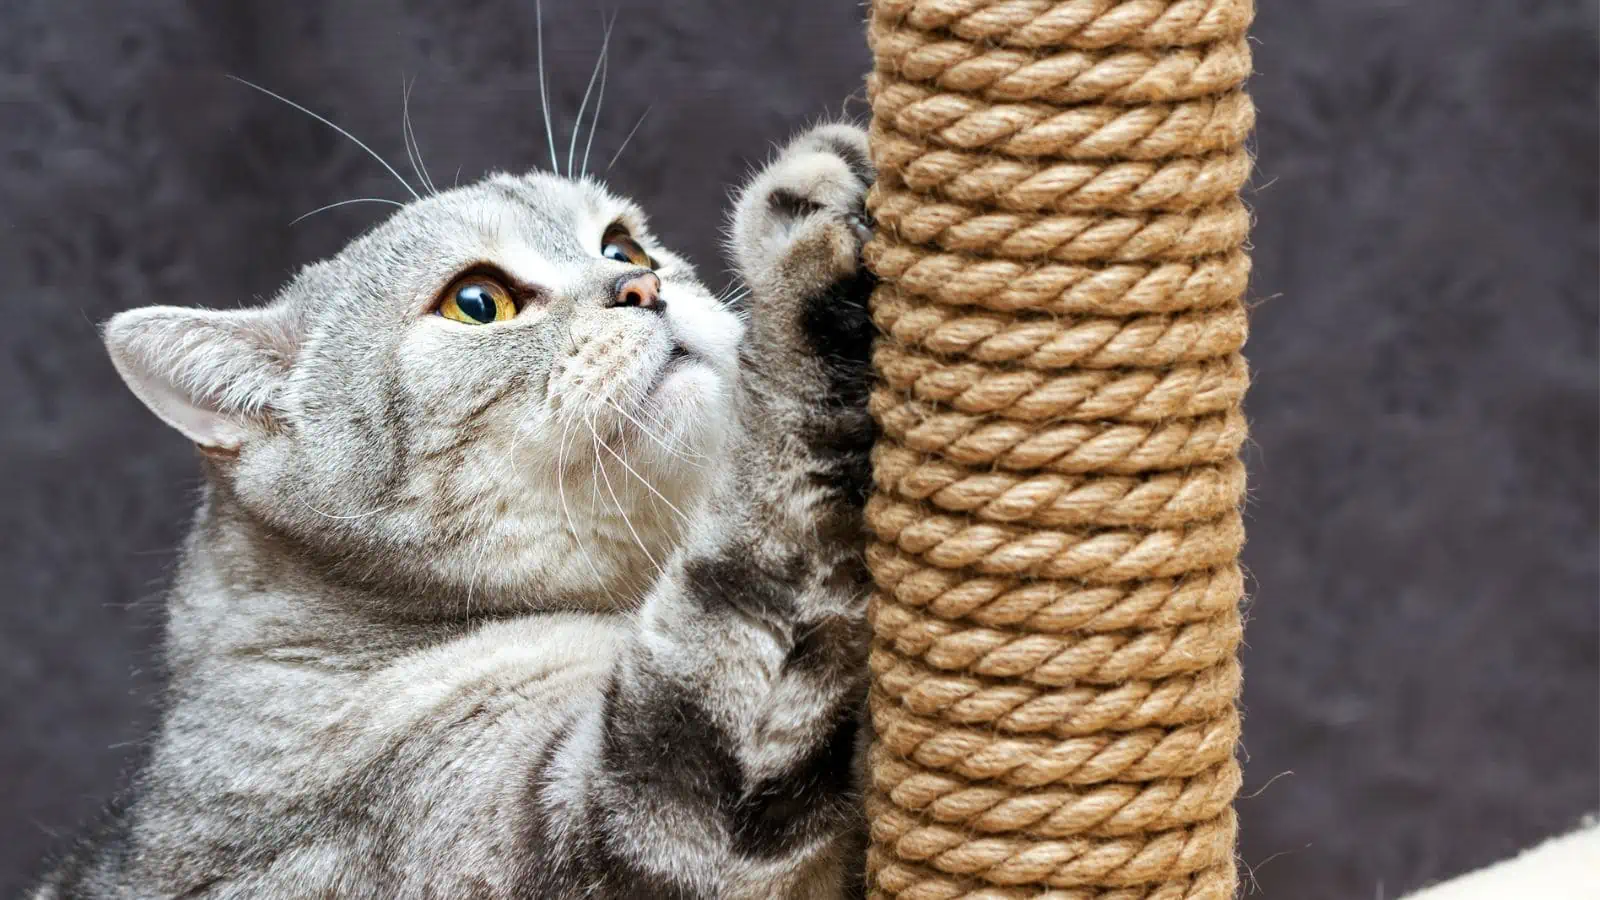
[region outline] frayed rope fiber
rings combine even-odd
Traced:
[[[882,430],[868,515],[873,578],[869,884],[873,897],[1091,900],[1227,900],[1235,891],[1237,761],[1242,522],[1246,314],[1248,212],[1237,196],[1249,173],[1253,105],[1240,87],[1249,73],[1252,0],[873,0],[868,34],[873,53],[871,146],[879,177],[867,200],[879,228],[865,255],[881,281],[871,304],[880,334],[871,409]]]

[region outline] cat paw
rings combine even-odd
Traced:
[[[829,124],[813,128],[794,138],[742,192],[735,213],[731,233],[732,255],[740,274],[756,296],[809,295],[826,289],[835,282],[855,275],[861,267],[861,248],[872,235],[872,224],[865,207],[865,194],[874,177],[864,130],[851,125]]]
[[[868,302],[877,280],[863,265],[862,248],[874,232],[864,201],[874,175],[863,130],[848,125],[823,125],[800,134],[741,192],[730,234],[734,261],[749,289],[750,327],[743,356],[759,393],[771,400],[758,427],[789,450],[802,446],[825,479],[838,489],[836,496],[853,509],[864,503],[870,483],[870,450],[877,430],[866,408],[872,381],[870,360],[875,333]]]

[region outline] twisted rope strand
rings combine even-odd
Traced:
[[[875,32],[884,36],[872,46],[878,70],[912,82],[923,82],[948,92],[972,94],[988,102],[1040,101],[1055,104],[1098,102],[1130,104],[1187,100],[1232,89],[1251,72],[1250,46],[1242,38],[1172,50],[1122,49],[1107,51],[1071,49],[1046,56],[1031,52],[984,46],[934,33],[904,30]]]
[[[922,31],[945,30],[965,41],[1031,49],[1058,47],[1096,49],[1117,45],[1144,48],[1177,47],[1228,39],[1244,33],[1254,12],[1250,0],[1144,0],[1065,0],[877,0],[873,8],[887,22]]]
[[[892,545],[873,543],[867,553],[879,589],[878,612],[898,603],[942,619],[985,627],[1055,633],[1075,630],[1086,633],[1101,633],[1139,627],[1166,629],[1209,618],[1236,606],[1242,594],[1242,574],[1235,563],[1210,571],[1190,572],[1179,578],[1148,579],[1126,584],[1087,585],[1077,580],[1058,581],[976,576],[968,572],[927,566],[924,562]]]
[[[1153,314],[1122,317],[1036,317],[1024,314],[1005,316],[981,312],[973,313],[912,303],[897,292],[885,290],[873,313],[879,330],[895,344],[949,358],[965,358],[984,363],[1009,363],[1040,370],[1073,368],[1102,369],[1163,365],[1175,362],[1193,362],[1230,354],[1241,348],[1247,335],[1247,320],[1242,308],[1228,307],[1171,314]]]
[[[930,822],[966,828],[984,834],[1020,833],[1054,839],[1082,834],[1091,837],[1123,837],[1140,832],[1168,830],[1214,819],[1228,807],[1239,787],[1240,769],[1232,760],[1185,779],[1159,779],[1136,783],[1107,783],[1084,788],[1054,787],[1018,792],[1007,786],[975,785],[957,777],[927,772],[880,748],[871,755],[873,788],[898,808],[917,813]]]
[[[900,808],[874,790],[871,831],[874,842],[891,846],[898,857],[950,874],[974,876],[996,885],[1045,884],[1053,887],[1102,886],[1133,886],[1175,875],[1191,875],[1231,859],[1235,828],[1231,807],[1215,818],[1198,824],[1135,836],[1100,839],[1082,836],[1057,839],[1003,836],[969,837],[964,830],[926,821],[924,817]]]
[[[1075,684],[1118,684],[1135,677],[1160,678],[1200,671],[1218,664],[1238,648],[1243,626],[1235,613],[1165,631],[1143,630],[1118,634],[1096,634],[1076,639],[1064,636],[962,627],[906,609],[885,606],[872,623],[874,635],[903,658],[920,661],[931,668],[949,672],[966,672],[987,678],[1015,678],[1039,686],[1071,686]]]
[[[1144,161],[1078,161],[1022,160],[944,148],[879,127],[870,132],[882,170],[879,185],[900,187],[954,203],[989,206],[1014,212],[1101,211],[1120,213],[1191,210],[1233,198],[1249,178],[1251,156],[1241,147],[1200,156]]]
[[[877,873],[876,888],[904,900],[1081,900],[1233,900],[1235,880],[1233,866],[1227,862],[1208,867],[1196,873],[1161,882],[1118,887],[1086,886],[1051,888],[1040,886],[1017,888],[991,885],[970,877],[953,875],[895,858],[875,846],[868,851],[868,869]],[[869,815],[877,808],[874,798],[868,797]]]
[[[886,341],[874,353],[874,363],[887,386],[903,391],[915,400],[936,402],[963,414],[987,414],[1020,421],[1076,420],[1150,422],[1222,412],[1238,406],[1249,380],[1244,362],[1239,355],[1171,365],[1164,369],[1076,370],[1060,375],[974,363],[954,364],[908,352]]]
[[[1242,413],[1235,408],[1209,416],[1166,422],[1093,422],[1037,425],[999,420],[992,417],[939,411],[936,406],[902,398],[899,394],[879,389],[869,399],[869,407],[891,439],[921,453],[941,453],[950,460],[967,465],[991,465],[1011,471],[1044,470],[1069,473],[1103,471],[1117,475],[1183,468],[1220,461],[1237,453],[1247,429]]]
[[[1199,156],[1240,146],[1254,125],[1254,106],[1243,92],[1204,96],[1191,100],[1133,106],[1106,104],[1060,107],[1034,101],[993,105],[968,95],[942,92],[920,84],[901,81],[884,72],[869,77],[868,93],[873,115],[882,127],[966,151],[984,149],[992,153],[1023,158],[1050,157],[1081,160],[1152,160],[1176,156]]]
[[[1191,211],[1113,217],[1089,212],[1046,215],[989,211],[953,203],[937,204],[911,193],[879,186],[874,203],[878,224],[903,240],[958,253],[990,255],[1004,259],[1045,259],[1059,262],[1177,260],[1224,252],[1240,247],[1248,234],[1249,214],[1237,199]]]
[[[1119,263],[1095,265],[1015,261],[928,250],[899,243],[895,234],[881,233],[863,252],[868,265],[891,284],[883,289],[916,296],[935,305],[977,307],[1004,312],[1036,311],[1053,314],[1124,315],[1204,309],[1236,304],[1249,275],[1249,257],[1239,250],[1190,260],[1149,263]]]
[[[1031,477],[1002,472],[975,470],[894,446],[884,446],[874,455],[875,480],[883,493],[914,501],[926,500],[943,511],[967,513],[980,521],[1047,526],[1128,525],[1169,526],[1215,518],[1238,505],[1244,492],[1244,468],[1237,460],[1140,477],[1039,474]]]
[[[1126,731],[1158,726],[1175,726],[1220,715],[1232,705],[1241,678],[1237,664],[1231,661],[1215,668],[1153,681],[1131,681],[1106,688],[1088,685],[1051,689],[1010,681],[949,674],[913,660],[902,659],[876,641],[869,662],[880,700],[896,702],[910,712],[960,726],[987,725],[1005,734],[1049,734],[1059,737],[1082,736],[1105,730]]]
[[[876,751],[888,753],[930,772],[948,772],[970,782],[985,781],[1027,790],[1052,784],[1089,785],[1105,782],[1138,783],[1160,779],[1189,777],[1230,760],[1240,732],[1237,713],[1190,725],[1111,732],[1063,738],[1001,735],[988,728],[959,728],[910,713],[897,705],[884,703],[873,706]]]

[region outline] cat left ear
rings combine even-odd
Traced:
[[[299,337],[293,319],[283,306],[221,311],[159,306],[126,311],[111,318],[102,334],[114,365],[132,392],[158,417],[210,453],[236,453],[248,435],[272,414],[272,398],[286,379],[297,352]]]

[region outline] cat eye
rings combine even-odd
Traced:
[[[611,260],[654,269],[656,264],[643,249],[629,234],[625,228],[620,225],[613,225],[606,231],[602,241],[601,255]]]
[[[517,314],[518,310],[510,289],[492,275],[481,273],[472,273],[457,279],[443,294],[436,313],[446,318],[468,324],[487,324],[511,319]]]

